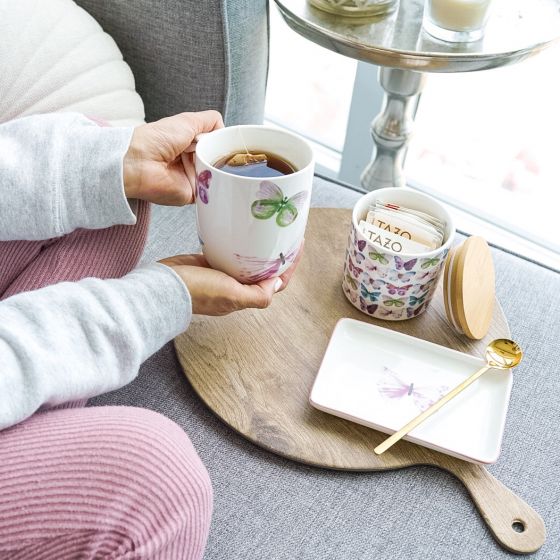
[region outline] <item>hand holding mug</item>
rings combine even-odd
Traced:
[[[193,157],[196,135],[212,131],[224,127],[220,113],[211,110],[193,113],[183,113],[139,126],[134,130],[129,148],[123,160],[123,175],[126,198],[146,200],[161,205],[180,206],[193,203],[195,199],[196,184]]]
[[[192,255],[181,255],[165,259],[159,262],[172,268],[181,278],[187,287],[191,296],[193,313],[198,314],[220,316],[228,314],[234,311],[250,308],[265,308],[269,306],[275,293],[281,291],[286,288],[302,256],[303,246],[290,268],[279,277],[267,279],[252,285],[242,284],[227,274],[210,268],[204,256],[200,254]]]

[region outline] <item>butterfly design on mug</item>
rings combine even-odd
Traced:
[[[210,170],[204,170],[197,176],[196,183],[196,189],[199,198],[204,204],[208,204],[208,190],[210,187],[210,181],[212,177],[212,174]]]
[[[405,381],[395,372],[385,366],[382,374],[377,384],[377,390],[383,398],[399,401],[402,399],[411,399],[415,407],[422,412],[439,400],[449,391],[449,387],[442,385],[417,385],[412,381]]]
[[[243,282],[250,283],[256,283],[271,277],[277,275],[281,268],[288,263],[293,262],[299,251],[300,242],[290,249],[285,253],[281,252],[277,258],[273,259],[267,259],[243,256],[239,254],[235,253],[236,260],[243,265],[240,275]]]
[[[370,258],[374,261],[378,261],[379,263],[383,265],[387,265],[389,262],[385,255],[374,250],[368,253]]]
[[[366,311],[368,314],[372,315],[376,312],[378,308],[378,304],[368,304],[366,300],[362,297],[360,297],[359,300],[362,311]]]
[[[387,270],[386,269],[381,267],[376,264],[369,264],[366,262],[365,266],[367,270],[373,272],[377,277],[382,278],[387,278],[389,274]]]
[[[405,301],[403,299],[399,298],[395,298],[384,296],[383,299],[382,303],[384,306],[391,307],[402,307],[405,305]]]
[[[363,283],[360,286],[361,295],[365,300],[369,299],[372,302],[376,302],[381,294],[380,292],[370,292]]]
[[[407,318],[412,318],[417,316],[423,311],[427,304],[427,302],[426,302],[417,307],[418,308],[408,307],[407,310]]]
[[[427,272],[419,273],[419,274],[416,279],[417,280],[422,280],[433,277],[434,275],[434,271],[429,271]]]
[[[390,295],[398,295],[402,296],[406,295],[408,291],[414,285],[410,284],[404,286],[398,287],[392,284],[388,283],[387,286],[387,290]]]
[[[407,271],[411,271],[414,267],[416,264],[418,259],[416,258],[410,260],[405,262],[402,258],[398,256],[394,256],[394,259],[397,270],[401,270],[403,269]]]
[[[358,299],[356,294],[349,289],[344,283],[343,286],[343,290],[344,292],[353,304],[356,304]]]
[[[363,269],[358,267],[354,265],[350,256],[348,256],[348,267],[350,271],[355,278],[357,278],[363,273]]]
[[[417,285],[414,291],[415,291],[416,294],[420,294],[424,293],[425,294],[429,292],[433,285],[436,279],[432,279],[427,282],[426,283]]]
[[[390,317],[394,319],[399,319],[403,316],[404,312],[404,309],[389,309],[381,307],[378,311],[378,315],[385,318]]]
[[[297,218],[299,212],[302,208],[308,196],[308,191],[302,191],[289,198],[285,197],[280,187],[271,181],[262,181],[257,195],[257,199],[252,203],[251,212],[254,217],[261,220],[266,220],[271,218],[276,214],[276,224],[281,227],[286,227],[292,224]]]
[[[345,276],[345,279],[347,283],[348,284],[355,290],[359,289],[358,288],[358,285],[356,281],[351,275],[347,273]]]
[[[379,278],[373,278],[369,277],[363,280],[365,281],[363,282],[369,284],[368,288],[371,288],[375,290],[380,290],[386,283],[385,281]]]
[[[361,253],[363,251],[366,245],[366,241],[364,240],[358,240],[357,243],[358,249]]]
[[[365,259],[365,256],[361,253],[357,251],[354,250],[353,253],[355,259],[357,264],[361,264]]]
[[[393,282],[407,282],[411,280],[412,280],[416,273],[415,271],[407,272],[397,272],[393,271],[389,276],[389,280]]]
[[[409,297],[409,305],[411,306],[422,305],[425,301],[427,294],[423,294],[422,296],[418,297],[411,295]]]
[[[425,269],[430,268],[436,265],[440,262],[440,260],[439,256],[437,257],[427,258],[423,258],[421,262],[421,269]]]

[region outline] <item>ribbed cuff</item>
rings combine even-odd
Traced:
[[[67,130],[67,143],[80,147],[72,153],[72,165],[68,166],[67,174],[62,168],[60,186],[62,190],[59,197],[60,205],[59,213],[64,231],[71,231],[78,227],[89,229],[100,229],[118,225],[132,225],[136,223],[136,218],[125,196],[123,177],[123,160],[131,141],[133,127],[101,127],[85,117],[78,115]]]
[[[185,284],[173,269],[161,263],[152,263],[139,267],[124,278],[141,275],[143,281],[149,289],[153,290],[153,302],[157,302],[157,306],[154,310],[154,316],[150,319],[154,321],[154,327],[163,328],[164,343],[185,331],[189,325],[192,317],[192,302],[190,294]]]

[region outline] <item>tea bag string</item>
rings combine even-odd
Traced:
[[[241,128],[238,128],[238,131],[242,142],[245,149],[247,155],[249,155],[249,151],[247,145],[243,136]]]

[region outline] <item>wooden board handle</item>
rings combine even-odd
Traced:
[[[546,528],[540,515],[525,502],[489,473],[483,466],[451,460],[449,470],[462,481],[471,495],[478,510],[495,538],[503,547],[512,552],[520,554],[527,554],[535,552],[544,544],[546,537]],[[445,469],[448,465],[442,465]]]

